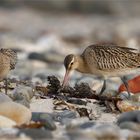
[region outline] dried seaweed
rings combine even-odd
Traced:
[[[83,101],[82,99],[72,98],[68,98],[67,101],[69,103],[71,103],[79,105],[87,105],[87,101]]]
[[[118,100],[122,100],[118,97],[110,97],[97,95],[95,91],[93,91],[87,83],[84,83],[76,84],[74,88],[73,88],[69,86],[67,86],[63,88],[62,87],[60,84],[60,82],[57,77],[53,76],[48,76],[49,85],[47,87],[49,91],[50,94],[55,94],[63,96],[78,98],[82,98],[95,99],[103,101],[107,101],[105,100],[110,101],[117,102]]]
[[[88,115],[92,112],[89,113],[87,109],[88,108],[76,108],[77,112],[79,113],[80,117],[88,117],[90,120],[90,116]]]
[[[60,94],[63,95],[61,94],[71,97],[69,96],[74,96],[75,94],[75,89],[69,86],[66,86],[64,87],[59,90],[59,94]]]
[[[95,91],[92,90],[87,83],[83,83],[79,84],[76,84],[74,88],[75,90],[75,97],[79,98],[77,97],[81,98],[79,97],[86,98],[97,98],[96,94],[95,96]]]
[[[61,88],[60,82],[57,77],[53,76],[48,76],[48,78],[47,78],[49,82],[48,86],[47,86],[49,90],[48,93],[58,94],[59,92],[60,87]]]
[[[117,103],[115,103],[112,101],[113,102],[109,101],[105,101],[104,103],[106,107],[106,108],[105,112],[109,113],[110,112],[119,114],[118,113],[120,112],[117,107],[116,104]]]
[[[49,83],[47,87],[49,89],[49,93],[63,95],[70,97],[83,98],[96,98],[97,96],[95,95],[95,91],[92,90],[87,83],[76,84],[74,88],[73,88],[69,86],[63,87],[60,85],[60,81],[56,78],[58,77],[52,76],[48,76],[48,79]]]
[[[47,95],[48,93],[48,88],[46,87],[40,86],[36,86],[36,90],[38,91],[42,91],[41,92],[45,94],[43,95]]]
[[[47,87],[50,95],[55,99],[59,100],[60,101],[66,101],[64,102],[80,105],[86,105],[86,100],[85,102],[80,99],[95,99],[102,103],[105,107],[106,106],[108,111],[111,112],[117,112],[115,111],[119,109],[117,109],[116,104],[119,100],[123,100],[118,97],[104,96],[103,96],[96,94],[96,92],[92,90],[88,84],[86,83],[84,83],[76,84],[73,89],[73,87],[67,86],[63,88],[60,84],[60,81],[56,78],[58,77],[53,76],[49,76],[48,78],[49,84]],[[80,115],[81,116],[85,116],[89,117],[88,114],[89,113],[85,110],[77,109],[77,111]]]

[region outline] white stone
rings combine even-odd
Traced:
[[[30,110],[33,112],[43,112],[52,113],[53,111],[54,105],[53,104],[53,100],[51,99],[33,99],[31,102],[30,106]]]
[[[13,120],[17,123],[17,125],[25,124],[30,122],[31,118],[32,115],[30,110],[24,106],[20,104],[13,102],[2,102],[4,103],[0,103],[0,115],[1,115]]]
[[[16,125],[16,122],[4,116],[1,116],[0,114],[0,128],[3,127],[10,128]]]
[[[10,98],[10,97],[3,93],[0,93],[0,103],[5,102],[9,102],[13,100]]]

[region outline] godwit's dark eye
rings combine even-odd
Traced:
[[[70,64],[73,65],[73,62]]]

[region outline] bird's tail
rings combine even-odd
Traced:
[[[140,53],[138,53],[138,66],[140,69]]]

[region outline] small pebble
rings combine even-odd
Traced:
[[[53,118],[54,120],[60,122],[64,121],[64,119],[75,119],[76,117],[76,113],[72,111],[66,110],[65,111],[56,113],[54,113]]]
[[[14,89],[13,94],[12,96],[13,100],[21,100],[25,99],[30,102],[30,101],[34,94],[33,89],[32,87],[20,85]]]
[[[135,102],[140,102],[140,93],[136,93],[138,94],[135,94],[131,96],[131,100]]]
[[[34,113],[36,112],[32,113],[32,120],[35,121],[39,122],[38,121],[42,123],[43,123],[45,128],[51,130],[55,130],[56,128],[56,126],[53,119],[51,115],[47,113]]]
[[[120,93],[119,94],[118,96],[122,99],[125,100],[127,100],[129,99],[129,95],[127,91],[124,91]],[[134,93],[130,93],[132,97],[133,94]]]
[[[136,102],[131,100],[121,100],[123,101],[118,101],[117,104],[118,109],[122,112],[127,112],[136,110],[140,110],[140,102]]]

